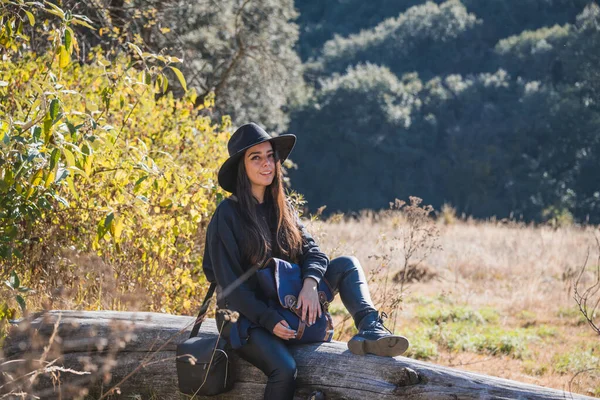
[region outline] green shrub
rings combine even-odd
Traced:
[[[535,329],[536,335],[542,338],[550,337],[554,337],[558,335],[558,330],[554,327],[546,325],[541,325]]]
[[[504,354],[520,360],[529,354],[527,344],[540,338],[537,335],[529,330],[520,328],[511,330],[484,325],[480,326],[470,323],[460,322],[451,322],[430,327],[426,331],[427,337],[452,352],[468,351],[483,354]]]
[[[58,298],[50,293],[57,287],[70,299],[60,302],[61,307],[117,309],[129,308],[187,314],[196,309],[206,284],[201,273],[201,246],[207,221],[224,193],[216,185],[216,169],[226,157],[228,117],[216,123],[208,117],[215,98],[208,96],[199,107],[195,107],[196,93],[190,90],[180,99],[168,92],[167,71],[176,75],[185,89],[185,79],[176,67],[180,60],[163,54],[143,53],[137,43],[129,43],[130,54],[122,53],[109,59],[98,48],[90,52],[85,64],[71,62],[71,54],[77,50],[77,40],[71,28],[75,24],[88,24],[86,17],[70,15],[51,5],[57,18],[36,33],[52,42],[50,52],[38,55],[31,53],[23,42],[28,36],[22,35],[4,41],[3,56],[0,62],[0,271],[15,270],[23,282],[39,292],[38,302]],[[21,14],[7,6],[0,9],[5,20],[17,26]]]
[[[534,320],[536,319],[536,315],[535,313],[528,310],[522,310],[516,314],[516,318],[526,321],[529,320]]]
[[[438,345],[428,338],[424,330],[418,330],[414,331],[404,332],[402,334],[408,338],[410,345],[405,355],[405,356],[421,360],[432,360],[437,358],[438,354]]]
[[[545,375],[548,371],[548,366],[543,364],[540,364],[538,360],[525,360],[522,367],[524,372],[529,375],[536,376],[541,376]]]
[[[567,308],[562,307],[558,310],[556,315],[560,318],[565,318],[570,319],[572,324],[578,326],[585,325],[588,323],[585,317],[577,307],[573,307]]]
[[[584,349],[578,350],[566,353],[556,355],[553,359],[553,367],[555,371],[561,374],[571,374],[586,370],[596,369],[596,374],[600,377],[600,346],[591,346]]]
[[[415,312],[419,319],[423,322],[430,324],[434,323],[437,324],[445,322],[463,322],[472,323],[478,325],[496,322],[499,317],[497,312],[492,308],[487,307],[479,310],[475,310],[467,306],[448,306],[443,305],[439,306],[427,306],[417,307]]]

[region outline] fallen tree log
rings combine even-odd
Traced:
[[[175,366],[175,350],[176,344],[188,338],[194,318],[155,313],[102,311],[96,312],[52,311],[20,322],[12,329],[4,345],[0,389],[0,393],[25,393],[44,398],[71,398],[88,394],[96,398],[136,398],[176,399],[188,397],[178,393]],[[403,357],[388,358],[372,356],[356,356],[349,352],[344,341],[306,345],[290,346],[298,366],[296,399],[307,399],[312,391],[322,391],[327,399],[485,399],[584,399],[588,397],[561,391],[444,367]],[[233,390],[218,397],[222,399],[262,399],[266,378],[262,372],[234,355],[235,385]],[[199,335],[218,335],[214,320],[208,319],[203,324]]]

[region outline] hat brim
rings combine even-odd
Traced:
[[[225,161],[220,168],[218,174],[218,181],[220,186],[225,190],[231,193],[234,193],[236,187],[238,162],[247,149],[257,145],[268,141],[273,143],[277,150],[281,164],[285,161],[295,146],[296,140],[296,136],[292,134],[284,134],[272,138],[253,143],[251,145],[241,149]]]

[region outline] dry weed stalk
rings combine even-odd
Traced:
[[[396,326],[397,311],[402,303],[406,284],[424,277],[433,276],[429,271],[421,271],[421,264],[434,250],[442,249],[437,243],[439,236],[439,230],[430,215],[435,211],[431,205],[422,205],[422,199],[411,195],[409,205],[405,201],[397,199],[390,203],[390,209],[387,213],[388,218],[392,218],[393,234],[389,239],[383,234],[381,238],[382,255],[376,254],[368,257],[376,259],[379,263],[377,267],[370,271],[369,284],[374,282],[379,286],[377,293],[376,306],[389,310],[393,318],[393,326]],[[401,259],[400,270],[393,278],[390,285],[390,266],[397,265],[397,259]]]
[[[573,284],[573,296],[575,301],[578,306],[580,312],[590,327],[600,336],[600,327],[597,318],[597,311],[600,305],[600,252],[599,254],[594,273],[595,277],[595,281],[581,292],[579,289],[583,282],[583,278],[586,272],[589,259],[589,248],[585,260],[576,279]],[[593,368],[587,368],[576,372],[568,383],[568,389],[571,393],[575,384],[580,377],[590,376],[596,373],[600,368],[600,366]],[[600,250],[600,241],[597,235],[594,235],[597,250]]]
[[[597,312],[600,305],[600,256],[599,254],[595,272],[595,282],[581,292],[579,290],[585,271],[586,273],[589,256],[589,251],[585,261],[580,271],[576,280],[573,285],[574,299],[581,313],[589,325],[596,333],[600,335],[600,327],[597,318]],[[597,247],[600,251],[600,241],[596,235],[595,238]]]
[[[115,331],[110,334],[116,338],[122,337],[107,349],[103,362],[99,365],[91,362],[91,356],[82,358],[81,370],[58,365],[64,361],[65,354],[63,350],[77,341],[79,345],[86,344],[80,339],[71,340],[62,337],[60,332],[62,315],[59,313],[52,325],[52,330],[48,339],[44,339],[41,331],[32,326],[31,321],[26,319],[20,322],[24,325],[24,332],[14,334],[23,335],[22,341],[29,343],[31,347],[23,352],[20,359],[11,359],[1,363],[4,383],[0,386],[0,398],[46,398],[55,396],[57,392],[62,394],[68,394],[69,398],[77,398],[87,395],[89,391],[88,387],[100,378],[106,380],[110,379],[110,371],[116,362],[116,354],[123,345],[123,340],[127,341],[131,339]],[[105,338],[91,338],[86,339],[87,347],[101,350],[110,342]],[[83,378],[65,383],[64,378],[68,375],[82,376]],[[50,380],[52,385],[42,382],[42,380]],[[38,356],[38,349],[43,349],[42,354]],[[39,317],[48,318],[40,312]]]
[[[402,292],[406,283],[410,268],[417,268],[434,250],[441,249],[437,243],[439,236],[439,231],[435,223],[430,217],[434,210],[431,205],[420,206],[423,200],[417,197],[411,196],[409,204],[401,200],[396,199],[394,203],[390,203],[391,210],[401,211],[405,218],[405,222],[398,231],[399,235],[394,237],[394,240],[400,241],[402,245],[403,255],[403,262],[402,277],[400,280],[400,291]]]
[[[156,338],[152,344],[148,353],[139,364],[116,383],[111,384],[113,368],[117,366],[117,353],[127,345],[134,337],[131,324],[111,323],[109,337],[91,337],[86,339],[61,337],[61,315],[60,313],[52,325],[52,331],[48,339],[44,340],[39,329],[34,328],[29,320],[22,321],[25,328],[24,335],[31,348],[24,352],[23,358],[4,361],[3,354],[0,353],[0,365],[2,372],[0,376],[0,399],[8,398],[39,399],[56,396],[58,391],[59,396],[66,394],[70,398],[80,398],[89,395],[90,389],[100,381],[102,386],[97,396],[98,399],[104,399],[110,396],[121,394],[121,386],[139,371],[152,364],[176,360],[176,356],[153,360],[157,355],[170,343],[190,328],[195,323],[201,322],[205,316],[199,321],[194,320],[168,338],[155,349]],[[88,349],[94,349],[102,354],[101,363],[92,362],[94,351],[90,350],[89,356],[80,358],[82,371],[58,365],[64,361],[65,356],[64,349],[70,347],[70,342],[77,342],[80,346],[85,341]],[[221,309],[219,312],[224,314],[224,320],[235,322],[239,316],[237,312]],[[64,383],[61,373],[85,377]],[[52,385],[44,384],[40,387],[36,387],[41,378],[50,378]],[[241,276],[231,286],[235,286],[249,276]],[[39,348],[44,348],[39,358],[36,353]],[[104,392],[104,386],[110,384],[109,389]],[[218,333],[220,338],[223,325]],[[232,288],[228,287],[224,292],[226,293]],[[212,357],[206,373],[213,361]],[[46,318],[48,315],[38,314]]]
[[[23,358],[9,360],[1,362],[3,382],[0,382],[0,399],[11,399],[15,398],[32,399],[41,399],[54,396],[58,393],[66,394],[71,398],[79,398],[89,395],[89,389],[99,381],[103,383],[97,398],[103,399],[121,392],[120,387],[135,374],[152,364],[163,362],[174,361],[176,357],[170,357],[157,360],[153,360],[167,345],[190,328],[195,321],[187,325],[166,339],[160,346],[153,350],[131,371],[118,382],[111,384],[108,390],[104,391],[104,385],[109,384],[112,377],[111,371],[117,364],[117,354],[133,337],[129,328],[120,324],[112,324],[111,338],[89,338],[88,346],[102,352],[103,357],[100,363],[92,361],[92,350],[88,357],[82,357],[82,370],[65,367],[57,364],[63,362],[65,356],[56,345],[69,346],[69,339],[60,337],[60,329],[61,315],[59,314],[53,325],[53,329],[40,357],[35,356],[35,346],[24,354]],[[28,325],[26,335],[31,344],[39,341],[39,332]],[[51,386],[45,384],[40,388],[35,387],[41,377],[48,378],[53,382]],[[66,374],[86,377],[76,380],[63,381]],[[82,339],[77,338],[72,340],[82,343]],[[52,361],[46,361],[51,354]],[[67,388],[61,390],[61,386]]]

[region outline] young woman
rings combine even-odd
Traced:
[[[260,290],[252,267],[260,265],[272,256],[301,265],[303,282],[297,305],[307,325],[311,325],[322,312],[316,288],[319,281],[325,277],[335,292],[339,292],[343,303],[353,317],[358,333],[347,343],[351,352],[362,355],[368,353],[383,356],[401,355],[409,346],[407,338],[394,335],[384,327],[382,318],[372,303],[362,267],[356,257],[340,257],[330,260],[320,249],[294,212],[284,193],[281,164],[287,158],[295,144],[295,135],[283,135],[272,137],[256,124],[250,123],[242,126],[233,134],[228,143],[229,157],[220,168],[218,178],[220,187],[233,194],[219,204],[208,226],[203,267],[208,280],[217,283],[218,308],[239,311],[240,317],[233,333],[231,323],[226,323],[222,334],[231,341],[240,356],[259,368],[268,376],[264,399],[292,399],[295,390],[296,364],[286,345],[296,334],[276,310],[268,307],[267,302]],[[217,325],[222,327],[223,317],[218,312]]]

